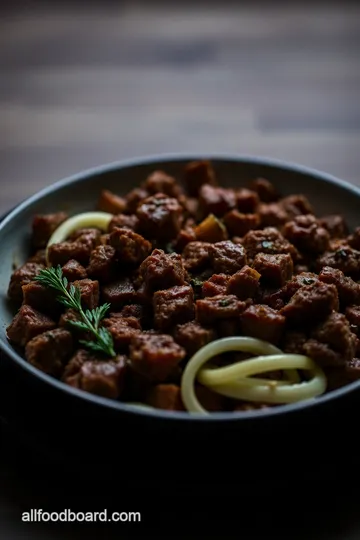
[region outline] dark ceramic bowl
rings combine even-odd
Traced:
[[[101,398],[72,388],[39,371],[27,363],[7,342],[5,330],[13,315],[6,301],[6,294],[14,260],[18,264],[26,260],[32,218],[35,213],[48,213],[63,210],[73,214],[94,209],[100,192],[104,187],[122,195],[139,184],[153,169],[161,169],[181,179],[184,164],[194,159],[205,158],[211,160],[222,185],[232,187],[244,186],[252,178],[262,176],[269,179],[284,194],[304,193],[310,200],[318,214],[342,213],[351,228],[359,225],[360,190],[330,175],[300,166],[273,160],[238,156],[165,155],[124,161],[89,170],[54,184],[22,203],[3,220],[0,226],[0,347],[3,354],[2,367],[3,371],[1,396],[3,413],[24,438],[38,448],[51,448],[52,453],[73,463],[75,459],[105,460],[117,453],[120,466],[122,460],[133,461],[143,474],[153,472],[155,476],[171,467],[176,458],[177,466],[184,465],[183,472],[189,472],[189,464],[206,459],[209,455],[218,456],[212,462],[213,478],[217,473],[221,476],[230,455],[247,457],[248,462],[258,463],[258,457],[266,449],[266,453],[292,449],[290,453],[313,443],[315,437],[323,444],[335,429],[344,436],[346,423],[350,408],[356,406],[360,381],[312,401],[249,413],[219,413],[204,417],[195,417],[185,413],[175,413],[158,410],[135,410],[123,403]],[[305,451],[301,461],[307,464]]]

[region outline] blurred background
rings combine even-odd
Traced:
[[[177,152],[231,152],[262,155],[293,161],[318,168],[360,185],[360,4],[345,2],[230,2],[226,0],[200,3],[182,1],[177,7],[170,3],[153,1],[41,2],[13,0],[2,3],[0,26],[0,213],[5,211],[43,187],[66,176],[106,162],[147,154]]]

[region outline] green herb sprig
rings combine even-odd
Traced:
[[[52,267],[41,270],[39,274],[34,279],[41,284],[52,289],[58,293],[57,300],[66,307],[75,310],[80,314],[82,321],[69,321],[69,324],[82,330],[90,332],[94,337],[93,341],[80,340],[80,343],[95,352],[101,353],[111,357],[115,356],[113,340],[110,332],[105,328],[100,326],[100,323],[110,308],[110,304],[105,303],[101,306],[91,310],[84,311],[81,304],[81,294],[80,289],[71,284],[69,285],[67,278],[63,276],[61,265],[56,268]]]

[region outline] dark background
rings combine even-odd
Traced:
[[[347,181],[360,185],[360,6],[349,2],[208,2],[204,3],[182,2],[175,8],[171,3],[146,1],[110,2],[12,2],[2,3],[0,26],[0,213],[5,212],[29,195],[63,177],[106,162],[147,154],[177,152],[232,152],[280,158],[324,170]],[[55,495],[68,508],[68,500],[56,484],[41,488],[26,480],[19,471],[18,463],[27,459],[27,453],[15,444],[3,426],[0,473],[0,538],[42,538],[35,525],[20,526],[20,509],[40,508],[45,497],[50,506]],[[310,524],[302,537],[327,538],[358,538],[360,529],[355,494],[350,501],[337,493],[328,513],[319,515],[315,506],[309,513],[318,518],[318,533]],[[273,524],[273,514],[266,513],[266,500],[262,512],[263,518]],[[302,505],[300,523],[309,518]],[[50,537],[44,529],[44,537],[55,538],[55,529],[50,527]]]

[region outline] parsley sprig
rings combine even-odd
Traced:
[[[71,284],[69,285],[67,278],[63,276],[61,265],[56,268],[52,267],[41,270],[39,274],[34,279],[45,286],[49,287],[58,292],[57,300],[66,307],[74,310],[80,314],[82,321],[69,321],[69,324],[80,329],[91,333],[94,337],[93,341],[80,340],[80,343],[95,352],[101,353],[111,357],[115,356],[113,340],[110,332],[105,328],[100,326],[100,322],[105,316],[111,305],[106,303],[94,309],[84,311],[81,304],[81,294],[80,289]]]

